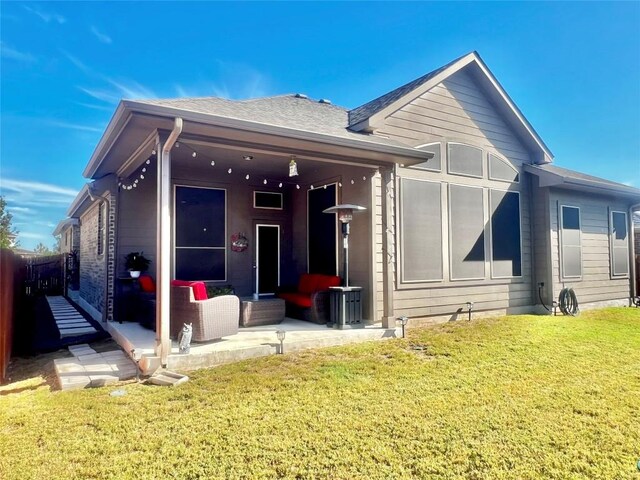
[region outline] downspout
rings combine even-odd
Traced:
[[[156,314],[157,330],[159,334],[156,338],[156,354],[160,354],[161,365],[166,367],[171,349],[170,330],[170,313],[171,239],[171,216],[169,198],[170,200],[171,172],[171,151],[183,129],[183,119],[176,116],[173,129],[164,143],[158,163],[157,180],[157,234],[158,296],[156,306]]]
[[[640,209],[640,203],[636,204],[629,207],[628,221],[630,228],[630,234],[628,235],[630,243],[630,271],[631,275],[630,282],[630,293],[631,295],[630,300],[632,305],[634,301],[636,296],[638,296],[638,286],[636,282],[636,270],[635,247],[635,234],[633,218],[633,211],[639,209]]]

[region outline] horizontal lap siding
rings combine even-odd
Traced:
[[[554,295],[557,299],[561,289],[566,286],[574,289],[580,303],[586,303],[625,299],[629,297],[630,282],[629,278],[611,277],[609,232],[609,209],[620,211],[627,211],[628,206],[616,199],[599,196],[582,194],[575,192],[552,190],[550,197],[549,213],[551,224],[551,249],[554,284]],[[560,245],[559,244],[558,225],[559,204],[580,207],[580,214],[582,235],[581,239],[582,253],[582,279],[562,279],[561,274]]]
[[[394,314],[421,317],[454,314],[469,301],[474,302],[474,310],[501,310],[518,307],[526,307],[535,303],[532,286],[532,269],[534,253],[532,247],[530,203],[527,179],[520,168],[522,164],[531,163],[529,153],[468,74],[461,71],[388,116],[377,132],[413,146],[434,142],[461,142],[480,147],[486,152],[496,153],[506,158],[520,170],[520,183],[514,186],[507,183],[488,181],[487,176],[487,164],[485,159],[485,179],[474,179],[446,174],[446,160],[442,163],[443,173],[434,173],[401,168],[398,176],[444,182],[443,188],[447,188],[446,183],[457,183],[506,190],[513,187],[520,192],[522,255],[522,279],[486,279],[482,281],[445,281],[422,284],[415,288],[405,284],[397,284],[394,293]],[[376,261],[382,262],[381,252]],[[445,222],[449,213],[443,212]],[[491,268],[487,267],[487,278]]]

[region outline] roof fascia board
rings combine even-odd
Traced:
[[[396,111],[411,101],[430,90],[450,76],[470,64],[475,58],[474,53],[469,53],[458,61],[413,90],[409,92],[381,110],[377,112],[367,119],[351,127],[355,129],[360,126],[366,130],[375,130],[383,119],[392,113]]]
[[[79,220],[76,218],[67,218],[62,220],[61,220],[56,227],[52,235],[55,236],[61,235],[62,231],[66,229],[68,227],[75,226],[79,224]]]
[[[73,217],[77,218],[76,214],[85,200],[89,198],[88,191],[88,184],[85,184],[81,189],[72,202],[68,209],[66,213],[67,217]]]
[[[294,129],[268,124],[237,119],[198,112],[179,108],[145,104],[133,101],[123,100],[122,102],[130,111],[156,116],[173,118],[178,116],[187,121],[230,128],[243,131],[261,133],[337,146],[349,147],[361,150],[370,150],[381,153],[422,160],[428,159],[427,152],[411,148],[381,144],[364,140],[357,140],[303,130]]]
[[[131,119],[131,115],[127,113],[126,102],[122,100],[119,104],[92,155],[83,173],[84,178],[91,178],[95,174],[106,154],[112,147],[125,129]]]

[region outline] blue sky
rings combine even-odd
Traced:
[[[303,91],[313,98],[325,98],[350,109],[476,49],[555,155],[557,165],[640,187],[640,2],[608,3],[363,3],[233,3],[183,2],[43,3],[1,2],[0,7],[1,74],[0,189],[7,200],[23,247],[32,248],[37,243],[54,244],[51,232],[86,179],[81,174],[120,98],[207,96],[243,98]]]

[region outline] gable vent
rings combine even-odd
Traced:
[[[305,94],[301,93],[297,93],[293,96],[296,98],[308,99],[307,98],[309,97]]]
[[[321,99],[317,102],[320,103],[327,104],[331,104],[332,102],[330,100],[326,99]]]

